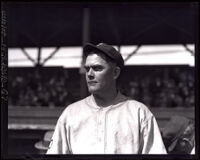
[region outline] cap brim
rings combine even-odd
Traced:
[[[83,48],[83,53],[86,58],[87,56],[87,55],[93,51],[93,52],[98,51],[96,52],[100,52],[102,53],[108,57],[112,60],[116,62],[118,66],[122,69],[124,65],[124,61],[120,53],[117,51],[115,51],[119,53],[115,54],[115,56],[111,53],[105,49],[105,51],[102,47],[98,46],[100,47],[94,45],[90,43],[87,43]]]
[[[35,145],[35,149],[36,148],[40,150],[47,150],[48,148],[48,146],[44,146],[44,143],[43,145],[42,141],[38,141],[40,142],[35,143],[34,147]]]

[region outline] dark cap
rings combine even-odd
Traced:
[[[177,116],[172,116],[170,120],[164,127],[162,130],[162,135],[164,143],[166,148],[169,152],[173,151],[173,150],[177,144],[177,142],[181,135],[182,135],[189,124],[190,123],[190,119],[189,119],[185,117],[176,115]]]
[[[83,48],[83,52],[86,56],[93,51],[98,51],[104,54],[109,57],[121,68],[125,67],[124,66],[124,61],[121,55],[115,48],[110,45],[104,43],[100,43],[96,45],[90,44],[92,43],[87,43]]]

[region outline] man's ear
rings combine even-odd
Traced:
[[[119,77],[121,71],[120,67],[116,66],[113,71],[113,75],[115,76],[113,76],[115,80]]]

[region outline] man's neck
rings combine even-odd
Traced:
[[[115,91],[105,93],[100,95],[101,94],[93,94],[94,99],[97,105],[102,107],[106,107],[111,105],[115,99],[118,93],[118,92],[117,90],[113,90]]]

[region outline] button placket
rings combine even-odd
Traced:
[[[102,154],[104,151],[104,131],[105,125],[104,121],[105,117],[105,113],[103,108],[100,108],[99,110],[98,123],[97,121],[98,125],[98,131],[97,135],[98,135],[97,137],[99,149],[101,152]]]

